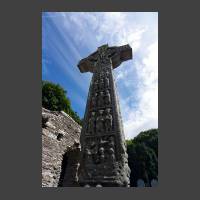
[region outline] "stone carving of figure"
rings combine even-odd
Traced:
[[[97,97],[97,93],[95,93],[95,94],[92,98],[91,100],[91,104],[92,108],[96,107]]]
[[[101,49],[98,49],[99,56],[99,60],[103,63],[106,63],[110,60],[107,55],[107,49],[105,48]]]
[[[88,163],[91,163],[92,161],[92,155],[89,149],[87,147],[85,150],[85,156]]]
[[[114,162],[115,160],[114,149],[113,148],[109,148],[109,157],[111,162]]]
[[[104,75],[104,72],[100,72],[100,79],[102,79]]]
[[[104,97],[103,92],[100,92],[100,94],[98,100],[98,106],[101,107],[104,105]]]
[[[96,146],[96,144],[94,140],[87,140],[88,147],[91,149],[94,149]]]
[[[88,129],[89,134],[90,133],[94,133],[95,131],[95,112],[92,112],[92,114],[89,120]]]
[[[100,82],[99,86],[102,91],[104,88],[104,82],[103,77],[101,80],[100,78]]]
[[[99,150],[99,159],[100,163],[103,163],[105,158],[104,152],[104,148],[102,146]]]
[[[106,71],[105,73],[107,78],[108,77],[109,79],[109,71]]]
[[[114,139],[112,135],[110,138],[109,136],[109,147],[114,148]]]
[[[109,78],[107,77],[105,77],[105,87],[108,88],[109,86]]]
[[[104,131],[104,119],[102,115],[103,114],[103,110],[99,110],[99,115],[96,119],[96,129],[97,133],[100,133]]]
[[[112,128],[112,115],[110,113],[110,109],[108,109],[110,108],[106,109],[105,122],[105,128],[106,132],[110,132]]]
[[[110,95],[109,90],[106,90],[105,97],[105,103],[106,105],[110,105],[111,101],[111,99]]]

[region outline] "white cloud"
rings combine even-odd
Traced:
[[[129,104],[124,103],[124,101],[122,98],[122,113],[126,113],[124,120],[124,126],[126,138],[132,138],[142,131],[152,128],[158,128],[158,43],[156,42],[147,47],[147,55],[142,59],[141,63],[136,64],[136,68],[137,74],[139,81],[139,86],[136,94],[139,100],[136,110],[131,110]]]

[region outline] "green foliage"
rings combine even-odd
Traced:
[[[54,111],[59,111],[63,110],[64,111],[72,117],[75,121],[81,125],[82,122],[77,113],[72,110],[70,101],[68,97],[65,95],[67,95],[67,91],[64,90],[59,84],[55,84],[51,82],[47,81],[42,81],[42,106],[47,109]]]
[[[133,188],[137,186],[137,180],[139,179],[143,179],[148,187],[149,184],[152,179],[157,179],[158,175],[158,129],[150,129],[150,130],[142,132],[136,137],[134,139],[128,140],[126,141],[127,145],[128,161],[129,166],[131,170],[130,180],[130,184]]]

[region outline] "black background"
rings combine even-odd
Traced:
[[[169,0],[125,0],[121,1],[113,0],[81,0],[77,1],[61,0],[7,1],[1,1],[2,12],[0,18],[1,60],[0,84],[1,90],[0,116],[1,156],[0,164],[1,168],[0,187],[2,199],[52,199],[101,199],[105,198],[116,199],[190,199],[196,199],[194,195],[198,195],[199,173],[199,141],[197,137],[200,133],[199,128],[199,84],[199,31],[199,7],[194,0],[187,1]],[[41,188],[41,156],[42,152],[41,141],[41,41],[41,11],[139,11],[159,11],[159,17],[159,186],[155,188]]]

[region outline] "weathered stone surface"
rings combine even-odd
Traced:
[[[83,125],[80,138],[81,146],[81,152],[79,172],[79,182],[80,186],[89,187],[103,187],[117,186],[129,187],[129,182],[130,170],[128,166],[125,138],[123,130],[122,120],[119,105],[119,101],[113,76],[112,70],[120,65],[122,62],[132,58],[132,50],[129,45],[126,45],[118,47],[108,47],[108,45],[103,45],[95,52],[86,58],[81,60],[78,65],[81,72],[92,72],[93,75],[89,90]]]
[[[77,186],[77,172],[79,164],[79,155],[80,151],[79,140],[81,130],[81,126],[80,126],[69,116],[65,112],[50,111],[46,109],[42,108],[42,186],[45,187],[71,186]],[[63,166],[66,158],[67,160],[67,165]]]

